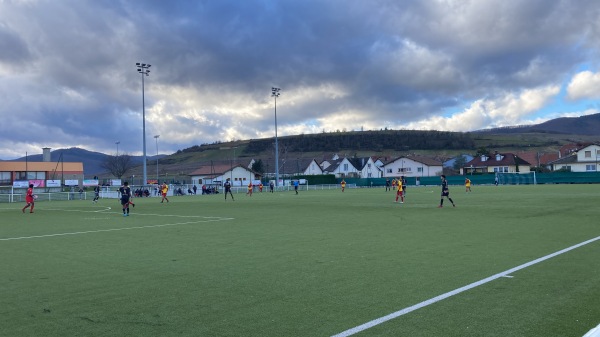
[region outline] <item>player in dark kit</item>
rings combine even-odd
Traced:
[[[99,198],[100,188],[98,185],[94,187],[94,196],[93,203],[97,203],[97,202]]]
[[[455,206],[455,205],[453,201],[449,196],[449,189],[445,174],[441,176],[442,186],[441,198],[440,205],[437,207],[442,209],[444,200],[443,198],[446,197],[452,204],[454,208]]]
[[[129,207],[131,195],[131,190],[129,186],[128,187],[128,182],[124,182],[123,186],[120,188],[121,198],[121,204],[123,208],[123,216],[128,216],[129,214]]]
[[[227,178],[225,184],[224,182],[225,198],[226,201],[227,197],[228,192],[231,196],[232,201],[234,201],[234,199],[233,195],[231,191],[231,183],[229,178]]]

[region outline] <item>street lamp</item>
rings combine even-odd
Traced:
[[[119,151],[119,147],[120,141],[118,141],[114,143],[117,145],[117,150],[116,154],[117,158],[119,156],[119,152],[117,151]]]
[[[275,174],[275,180],[276,180],[275,184],[276,188],[278,186],[279,176],[279,165],[278,158],[279,160],[278,149],[278,145],[277,126],[276,101],[280,94],[280,88],[272,87],[272,97],[274,97],[274,101],[275,105],[274,104],[275,118],[275,169],[276,167]]]
[[[230,176],[231,184],[233,184],[233,175],[232,177],[233,171],[233,167],[235,159],[235,155],[237,147],[236,145],[236,147],[232,147],[233,151],[233,155],[230,166]]]
[[[142,92],[143,114],[143,171],[143,185],[147,184],[147,168],[146,148],[145,125],[145,106],[144,81],[144,77],[149,75],[151,65],[143,63],[136,63],[137,70],[142,76]]]
[[[158,159],[159,161],[158,154],[158,138],[161,136],[159,135],[155,135],[154,137],[156,141],[156,175],[157,179],[156,180],[158,186],[159,176],[159,168]]]

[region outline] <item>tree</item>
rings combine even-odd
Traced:
[[[453,165],[453,167],[455,170],[459,170],[464,167],[464,166],[466,163],[466,159],[463,155],[459,155],[461,156],[456,157],[456,159]]]
[[[113,156],[108,156],[105,161],[105,162],[101,164],[101,167],[105,169],[114,176],[120,179],[134,166],[131,155],[124,154],[123,155]]]
[[[264,173],[263,163],[261,159],[258,160],[253,163],[251,168],[254,172],[261,173],[261,174]]]

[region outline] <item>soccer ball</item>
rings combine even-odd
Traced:
[[[33,195],[33,199],[36,200],[38,199],[38,196],[37,195]]]

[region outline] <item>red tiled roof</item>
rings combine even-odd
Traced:
[[[542,153],[535,151],[524,151],[519,153],[518,151],[517,156],[524,160],[528,162],[533,166],[545,165],[552,161],[553,161],[559,158],[558,152],[546,153]]]
[[[517,156],[512,153],[498,153],[503,156],[501,160],[496,160],[496,154],[491,155],[486,161],[482,161],[481,156],[477,156],[472,160],[464,165],[464,167],[471,167],[469,166],[478,167],[503,166],[522,165],[531,165],[531,163],[518,156]]]

